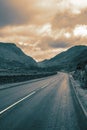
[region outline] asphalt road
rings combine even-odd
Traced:
[[[0,130],[80,130],[78,120],[77,113],[74,107],[74,105],[70,88],[69,82],[68,75],[63,73],[59,73],[59,74],[50,77],[43,80],[38,81],[26,84],[20,85],[16,87],[0,90]]]

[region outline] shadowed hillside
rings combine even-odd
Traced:
[[[87,61],[87,46],[83,46],[79,45],[81,46],[75,46],[71,48],[66,51],[59,54],[52,58],[48,60],[44,60],[44,61],[38,63],[40,67],[44,68],[48,68],[50,70],[58,70],[71,71],[75,70],[78,64],[82,62],[82,63],[86,61]]]

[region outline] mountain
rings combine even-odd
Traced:
[[[75,46],[73,47],[64,52],[63,52],[48,60],[43,60],[45,61],[39,62],[37,65],[37,62],[31,57],[24,54],[21,49],[16,46],[15,44],[11,43],[1,43],[0,41],[0,71],[4,69],[11,69],[13,70],[18,69],[18,70],[22,69],[22,70],[26,68],[27,71],[27,68],[31,70],[33,70],[33,69],[38,67],[39,66],[41,68],[45,68],[48,72],[48,70],[51,71],[62,70],[66,71],[70,71],[75,70],[77,66],[82,64],[82,65],[86,63],[87,63],[87,46],[81,46],[83,45]]]
[[[52,58],[48,60],[44,60],[44,61],[38,63],[39,67],[46,68],[50,70],[58,70],[71,71],[75,70],[77,65],[81,63],[83,63],[87,62],[87,46],[86,46],[78,45],[80,46],[75,46],[71,48],[66,51],[59,54]]]
[[[18,48],[15,44],[11,43],[4,43],[0,42],[0,69],[11,69],[20,68],[24,68],[29,67],[27,68],[33,67],[37,67],[37,64],[35,60],[29,56],[25,55],[20,48]]]

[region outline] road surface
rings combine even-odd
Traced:
[[[75,110],[71,92],[69,84],[69,80],[68,75],[63,73],[59,73],[59,74],[50,77],[45,79],[44,81],[42,78],[42,80],[17,86],[17,87],[10,88],[2,90],[0,90],[0,130],[80,130],[78,120],[77,113]]]

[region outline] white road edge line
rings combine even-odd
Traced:
[[[49,81],[48,83],[41,87],[41,89],[42,89],[48,86],[49,85]]]
[[[49,81],[48,84],[44,85],[46,86],[41,87],[41,89],[45,88],[49,85]],[[53,80],[53,82],[55,81],[57,80]]]
[[[4,113],[5,112],[18,104],[32,95],[36,93],[36,91],[33,91],[33,92],[23,98],[11,105],[5,109],[1,111],[0,110],[0,115]]]

